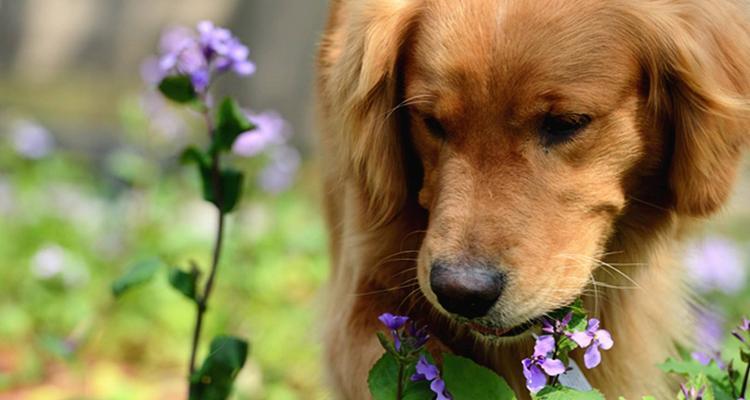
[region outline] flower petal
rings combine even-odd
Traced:
[[[605,350],[608,350],[612,348],[614,344],[613,340],[609,332],[603,329],[601,329],[595,332],[595,338],[601,348]]]
[[[569,335],[569,338],[572,340],[582,348],[588,347],[590,345],[593,338],[587,331],[582,332],[575,332]]]
[[[587,330],[588,332],[593,333],[599,329],[600,322],[598,319],[594,318],[593,318],[589,320]]]
[[[547,377],[537,365],[531,364],[528,368],[524,368],[524,375],[526,379],[526,385],[528,390],[532,393],[536,393],[545,387],[547,382]]]
[[[559,375],[565,372],[566,368],[563,362],[559,360],[553,359],[546,359],[540,364],[545,373],[550,376],[554,376]]]
[[[437,400],[442,400],[440,399],[448,400],[451,398],[445,394],[445,383],[443,379],[437,378],[432,381],[430,388],[437,396]]]
[[[555,347],[555,340],[553,336],[549,335],[544,335],[537,338],[536,343],[534,349],[534,357],[542,357],[554,351]]]
[[[438,368],[427,360],[424,355],[420,355],[420,357],[416,365],[416,372],[424,376],[426,380],[433,380],[439,377],[439,372]]]
[[[594,345],[589,347],[584,354],[584,363],[586,368],[590,369],[594,368],[600,364],[601,360],[601,355],[598,346]]]

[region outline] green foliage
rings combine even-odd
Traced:
[[[707,366],[700,363],[693,359],[677,360],[671,358],[658,367],[665,372],[679,375],[688,381],[688,383],[697,388],[705,387],[707,391],[711,390],[711,398],[715,398],[719,400],[727,400],[735,398],[731,395],[737,388],[733,388],[734,384],[730,382],[729,375],[718,367],[713,360]]]
[[[151,258],[134,263],[126,272],[126,273],[112,283],[111,289],[115,297],[120,297],[129,290],[135,287],[150,281],[162,265],[162,261],[157,258]]]
[[[242,110],[234,99],[230,98],[225,98],[219,106],[216,117],[216,125],[213,139],[212,148],[213,152],[230,150],[238,136],[242,133],[254,129],[253,125],[247,118]]]
[[[444,354],[444,358],[442,376],[446,383],[448,389],[454,400],[462,400],[485,399],[507,400],[516,399],[515,394],[504,379],[492,371],[475,363],[471,360],[466,358],[450,354]]]
[[[198,300],[197,293],[197,283],[200,273],[197,268],[193,268],[188,272],[182,270],[177,268],[170,269],[169,277],[169,281],[172,287],[189,299],[196,301]]]
[[[191,379],[189,400],[224,400],[230,396],[235,378],[244,365],[248,354],[248,344],[244,340],[229,336],[218,336],[212,340],[209,353],[200,369],[194,373]]]
[[[158,86],[159,91],[167,98],[178,103],[189,103],[197,100],[197,94],[189,77],[182,75],[180,76],[170,76],[163,79]]]
[[[203,190],[203,196],[205,200],[210,202],[218,207],[221,202],[221,211],[224,213],[229,213],[233,211],[239,202],[241,196],[244,176],[240,171],[229,168],[219,171],[219,186],[221,190],[221,198],[215,195],[214,172],[209,168],[201,168],[201,178]]]
[[[604,396],[597,390],[587,391],[580,391],[565,387],[547,387],[535,395],[534,398],[540,400],[605,400]]]
[[[368,386],[372,395],[374,400],[393,400],[397,398],[399,375],[399,362],[393,354],[386,352],[376,363],[370,371],[368,379]],[[429,385],[426,381],[412,382],[409,378],[414,372],[413,364],[410,368],[406,368],[402,374],[402,400],[429,400],[434,398],[434,393],[430,391]]]

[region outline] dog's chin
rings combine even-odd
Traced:
[[[515,326],[501,328],[488,326],[478,322],[471,321],[464,324],[473,335],[485,340],[502,343],[503,342],[510,342],[522,339],[530,335],[532,330],[541,323],[541,319],[536,318]]]

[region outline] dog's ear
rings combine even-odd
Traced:
[[[343,13],[350,19],[341,21],[342,28],[322,44],[330,48],[322,66],[324,79],[321,86],[329,104],[325,105],[328,118],[335,119],[337,132],[333,132],[341,169],[347,172],[357,183],[367,205],[367,220],[370,225],[379,226],[392,220],[403,207],[407,194],[403,132],[398,132],[394,110],[397,106],[399,93],[398,63],[409,33],[414,26],[418,14],[419,6],[417,0],[365,0],[345,5],[356,9]]]
[[[750,27],[746,12],[739,9],[731,10],[704,2],[706,4],[670,10],[651,10],[652,37],[645,39],[650,87],[649,102],[667,129],[673,132],[673,150],[669,175],[669,186],[673,197],[672,205],[679,214],[691,216],[706,216],[718,210],[729,197],[741,159],[742,149],[747,146],[750,129]]]

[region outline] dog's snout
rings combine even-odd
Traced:
[[[431,265],[430,280],[431,288],[436,295],[439,303],[449,312],[457,314],[467,318],[476,318],[485,316],[498,300],[504,288],[506,281],[506,275],[495,267],[484,263],[452,263],[441,261],[436,261]]]

